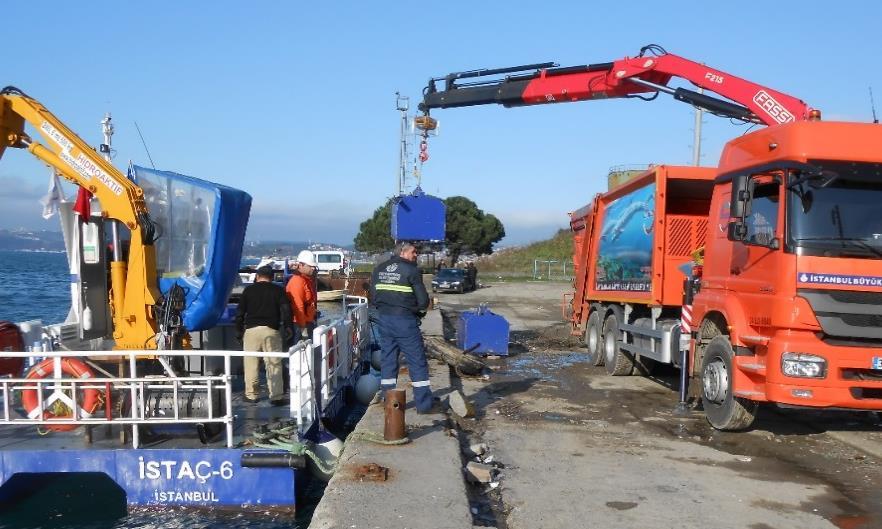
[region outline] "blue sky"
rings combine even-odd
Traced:
[[[742,2],[673,9],[662,3],[608,3],[594,8],[587,2],[524,3],[468,2],[36,2],[4,5],[4,49],[0,83],[15,85],[39,100],[91,144],[100,143],[100,117],[111,110],[116,124],[116,166],[124,168],[128,161],[149,165],[133,123],[138,122],[157,166],[247,190],[254,198],[248,239],[321,240],[350,244],[359,224],[396,191],[399,116],[395,109],[396,90],[417,100],[427,79],[454,71],[553,61],[564,66],[608,61],[635,55],[643,44],[656,43],[677,54],[802,98],[830,119],[871,120],[868,86],[875,88],[878,110],[882,112],[881,3]],[[466,195],[503,221],[509,235],[503,243],[516,244],[545,238],[567,223],[567,215],[604,188],[610,165],[653,163],[690,164],[693,109],[662,95],[657,101],[616,100],[511,109],[493,106],[436,111],[442,133],[430,142],[431,158],[423,173],[423,189],[436,196]],[[56,228],[56,221],[43,222],[37,200],[45,191],[49,172],[25,152],[8,150],[0,164],[0,227]],[[705,117],[702,165],[715,165],[724,142],[746,131],[721,118]]]

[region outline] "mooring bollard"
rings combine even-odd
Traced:
[[[405,416],[406,394],[405,390],[401,389],[387,390],[385,396],[385,410],[384,439],[387,441],[397,441],[406,438]]]

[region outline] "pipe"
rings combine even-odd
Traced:
[[[244,452],[241,457],[240,464],[243,468],[282,468],[303,469],[306,465],[305,455],[298,455],[287,452],[280,452],[256,451],[254,452]]]

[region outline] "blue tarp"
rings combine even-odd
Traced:
[[[160,238],[155,242],[160,291],[164,294],[176,283],[186,290],[186,305],[184,311],[184,324],[190,332],[204,330],[215,326],[227,306],[227,302],[239,269],[251,203],[251,196],[246,192],[177,173],[132,166],[131,177],[144,191],[148,210],[152,218],[159,226]]]

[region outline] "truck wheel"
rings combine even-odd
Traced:
[[[614,313],[608,316],[604,322],[602,335],[603,343],[604,361],[607,373],[612,376],[630,375],[634,369],[633,359],[625,354],[619,347],[619,343],[622,338],[617,315]]]
[[[724,336],[717,336],[712,339],[705,349],[701,371],[701,395],[704,411],[708,421],[715,429],[727,431],[737,431],[747,429],[754,421],[759,404],[750,400],[734,396],[732,391],[733,379],[733,365],[734,353],[728,338]]]
[[[586,322],[585,341],[588,351],[588,359],[591,364],[595,366],[599,366],[603,365],[604,361],[602,342],[602,330],[600,316],[598,310],[592,310]]]

